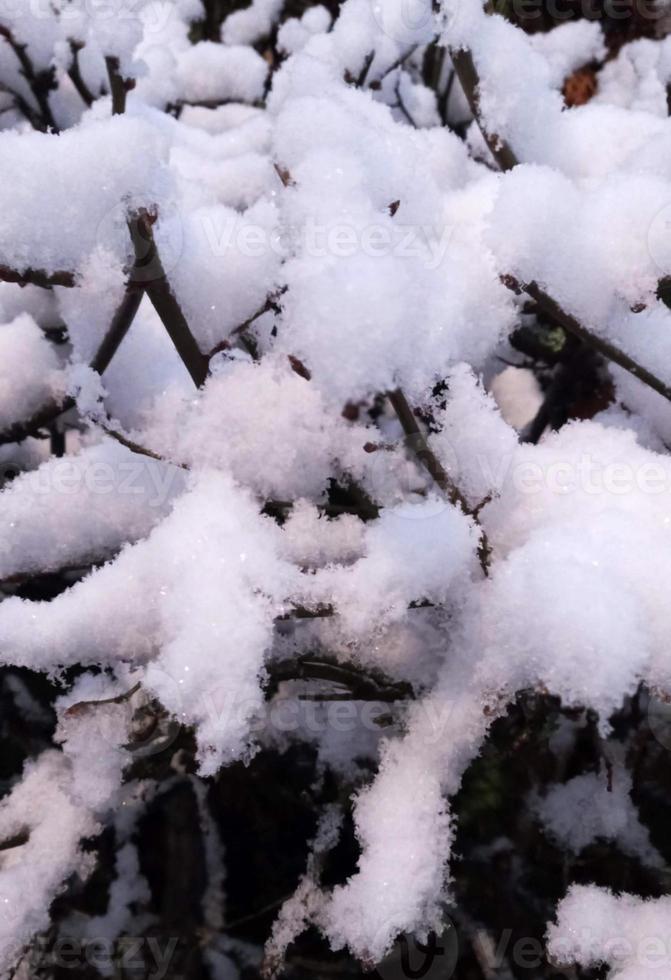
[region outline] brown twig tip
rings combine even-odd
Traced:
[[[305,380],[310,381],[312,376],[311,373],[301,360],[293,355],[288,355],[289,362],[293,371]]]
[[[518,280],[513,276],[509,274],[501,274],[499,277],[499,281],[508,289],[518,296],[522,295],[523,290]]]
[[[287,188],[296,186],[296,182],[292,177],[288,169],[275,162],[273,166],[284,187]]]

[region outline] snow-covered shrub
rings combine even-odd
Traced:
[[[142,966],[173,976],[248,977],[319,968],[319,960],[291,958],[296,943],[329,943],[336,962],[389,972],[396,937],[442,935],[451,915],[486,976],[493,976],[490,910],[471,884],[498,862],[507,881],[520,884],[530,853],[512,860],[521,834],[534,839],[549,876],[562,855],[562,883],[542,888],[526,936],[548,921],[549,954],[564,965],[607,966],[613,979],[646,980],[671,969],[668,941],[656,965],[642,959],[641,944],[669,933],[668,846],[650,814],[670,803],[656,782],[668,748],[663,709],[671,692],[671,405],[671,49],[662,10],[650,8],[650,30],[617,31],[608,19],[578,19],[532,34],[522,14],[472,0],[345,0],[340,7],[253,0],[247,7],[208,0],[58,0],[49,5],[26,0],[0,9],[0,668],[7,754],[0,805],[0,975],[57,976],[64,944],[102,943],[102,955],[74,965],[109,977],[124,959],[123,943],[142,935]],[[263,757],[273,758],[292,799],[307,798],[301,858],[287,893],[264,895],[236,921],[224,912],[226,808]],[[635,869],[630,876],[571,874],[580,855],[607,846]],[[159,814],[182,888],[169,885],[150,855]],[[268,914],[264,947],[235,929]],[[194,918],[178,922],[174,894],[183,892]],[[269,790],[262,828],[282,809]],[[504,786],[517,794],[499,825]],[[291,766],[311,772],[301,791]],[[194,839],[196,859],[174,842]]]

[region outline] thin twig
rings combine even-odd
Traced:
[[[96,424],[110,437],[129,450],[134,454],[143,456],[166,464],[175,466],[188,471],[190,469],[187,464],[173,461],[146,447],[129,438],[129,437],[109,424],[100,420],[96,420]]]
[[[90,107],[94,101],[94,97],[82,77],[79,59],[79,53],[84,45],[80,42],[70,40],[70,46],[72,54],[72,59],[68,74],[76,90],[87,107]]]
[[[416,129],[419,128],[416,122],[407,108],[401,94],[400,87],[400,78],[395,88],[395,92],[398,108],[411,126]]]
[[[287,169],[278,163],[273,163],[273,167],[279,178],[283,186],[287,188],[296,186],[296,183]]]
[[[406,442],[420,462],[430,475],[443,494],[447,496],[451,504],[460,506],[465,513],[469,513],[468,503],[460,491],[451,480],[440,462],[430,447],[402,390],[398,388],[389,392],[389,399],[400,422],[406,437]]]
[[[290,612],[280,615],[275,618],[275,622],[280,622],[292,620],[315,619],[329,618],[337,615],[336,609],[330,605],[314,607],[313,609],[301,606],[294,606]],[[413,610],[429,608],[435,608],[434,603],[426,599],[412,601],[408,605],[408,609]],[[480,506],[484,506],[490,500],[486,499]]]
[[[292,897],[293,893],[292,891],[281,898],[277,899],[254,912],[226,923],[223,928],[227,932],[233,930],[256,920],[284,904],[288,899]]]
[[[333,658],[322,655],[309,654],[267,665],[270,681],[265,697],[270,698],[277,692],[280,683],[295,681],[327,681],[348,688],[346,700],[357,700],[391,702],[412,699],[415,695],[412,686],[404,681],[396,681],[374,668],[362,668],[360,664],[343,663]]]
[[[12,98],[14,102],[14,107],[21,113],[34,129],[41,132],[45,132],[45,127],[41,119],[37,113],[29,104],[24,97],[4,83],[0,85],[0,92],[4,92]],[[8,110],[4,109],[3,112]]]
[[[245,331],[259,318],[267,312],[274,312],[277,316],[282,311],[278,303],[279,298],[286,292],[288,287],[284,286],[270,294],[263,305],[249,318],[233,330],[233,334],[239,334]]]
[[[404,65],[407,60],[412,56],[419,46],[418,44],[413,44],[405,53],[401,55],[390,65],[389,65],[379,77],[369,83],[368,88],[374,90],[380,90],[382,81],[394,71]]]
[[[112,320],[108,330],[90,364],[91,368],[100,374],[105,371],[132,323],[139,307],[143,295],[140,291],[129,289],[126,293]],[[74,398],[68,396],[61,399],[54,399],[39,408],[29,419],[15,423],[0,433],[0,445],[21,441],[33,435],[40,429],[52,422],[59,416],[73,408],[76,404]]]
[[[141,683],[137,682],[130,690],[116,696],[104,699],[96,700],[88,700],[77,702],[66,709],[65,715],[70,716],[78,714],[84,709],[91,707],[96,707],[101,705],[116,704],[121,704],[131,699],[141,688]]]
[[[4,38],[12,49],[20,65],[20,69],[28,84],[39,108],[44,130],[50,129],[55,132],[59,131],[54,119],[49,103],[48,96],[49,91],[55,88],[55,68],[51,68],[37,72],[27,51],[27,44],[17,41],[11,30],[4,25],[0,25],[0,36]]]
[[[129,224],[136,253],[136,258],[124,297],[112,320],[109,328],[90,364],[91,368],[101,375],[106,370],[132,323],[139,308],[144,290],[147,292],[195,383],[200,386],[207,375],[207,358],[200,352],[177,303],[170,291],[151,231],[151,218],[146,214],[144,218],[132,220]],[[28,419],[15,423],[0,433],[0,445],[24,440],[75,406],[75,400],[69,396],[58,400],[53,400],[42,406]],[[150,281],[140,282],[148,277]]]
[[[20,442],[33,435],[40,429],[52,422],[59,416],[75,406],[75,400],[69,396],[59,400],[54,399],[43,405],[28,419],[16,422],[0,432],[0,445],[11,443]]]
[[[479,79],[470,50],[466,49],[457,50],[453,48],[450,52],[454,68],[472,113],[481,131],[486,143],[500,170],[509,171],[518,164],[518,160],[514,152],[499,136],[488,131],[481,116],[479,92]]]
[[[335,610],[333,606],[328,605],[311,609],[301,606],[294,606],[289,612],[276,617],[276,622],[280,622],[295,619],[314,619],[329,618],[335,616]]]
[[[565,311],[556,300],[534,282],[521,283],[512,276],[504,275],[500,280],[515,292],[522,290],[535,300],[539,309],[549,318],[596,350],[609,360],[621,367],[671,402],[671,388],[656,376],[615,345],[587,329],[573,316]],[[458,51],[450,51],[455,69],[474,116],[493,155],[502,171],[507,171],[519,163],[511,149],[497,137],[488,134],[481,117],[478,94],[479,80],[470,50],[465,49]],[[664,290],[661,283],[657,293]]]
[[[143,292],[130,282],[122,300],[113,317],[108,330],[90,364],[91,369],[102,375],[113,358],[131,326],[139,309],[142,300]]]
[[[129,228],[136,256],[135,275],[142,280],[143,287],[165,327],[178,353],[196,386],[200,387],[207,377],[209,368],[209,359],[200,349],[177,300],[172,291],[155,242],[152,227],[156,217],[142,210],[129,221]]]
[[[568,313],[546,292],[535,282],[523,283],[511,276],[502,276],[502,282],[515,292],[524,291],[536,302],[538,308],[544,315],[600,353],[606,358],[619,366],[671,402],[671,388],[655,375],[609,341],[593,333],[581,324],[575,317]]]
[[[180,99],[180,100],[167,103],[165,111],[179,119],[184,108],[201,108],[215,110],[230,105],[236,105],[243,104],[251,108],[264,109],[264,104],[263,100],[246,101],[237,99],[219,99],[187,100]]]
[[[51,273],[38,269],[29,268],[20,272],[5,265],[0,265],[0,281],[17,284],[23,287],[32,285],[47,289],[58,286],[71,288],[75,286],[75,275],[69,271],[58,271]]]
[[[269,295],[262,306],[251,316],[232,331],[230,337],[238,336],[243,334],[261,317],[268,312],[274,312],[277,316],[281,311],[278,300],[288,288],[286,286],[277,290]],[[207,355],[208,362],[217,354],[230,349],[231,345],[230,340],[223,340],[212,349]]]
[[[360,517],[363,521],[371,518],[371,506],[369,502],[361,505],[357,504],[337,504],[328,502],[323,504],[316,504],[317,509],[322,513],[330,517],[336,517],[342,515],[349,514]],[[295,505],[295,501],[287,500],[268,499],[264,505],[264,510],[281,513],[292,510]],[[375,516],[379,515],[377,507],[375,510]]]
[[[439,110],[443,123],[447,124],[449,115],[449,104],[456,76],[456,72],[454,69],[450,71],[449,77],[441,101],[442,108],[439,108]]]
[[[375,51],[372,50],[365,56],[362,67],[358,75],[355,75],[347,68],[344,73],[344,80],[349,85],[360,88],[364,88],[369,71],[375,57]]]
[[[82,575],[87,574],[93,569],[101,567],[118,553],[118,549],[110,549],[72,564],[72,563],[55,567],[44,567],[37,570],[12,574],[0,580],[0,590],[6,591],[29,582],[34,582],[44,578],[61,577],[74,574]]]
[[[430,447],[402,390],[398,388],[387,394],[406,436],[406,444],[429,474],[443,494],[455,506],[460,507],[464,514],[472,517],[479,524],[477,517],[469,506],[467,501],[459,489],[452,481],[437,457]],[[490,549],[484,530],[480,528],[481,534],[478,552],[481,566],[486,575],[488,571]]]
[[[118,58],[113,56],[106,56],[105,62],[109,78],[112,101],[112,115],[120,115],[125,114],[127,93],[135,87],[135,81],[124,77],[121,73],[120,68],[120,62]]]

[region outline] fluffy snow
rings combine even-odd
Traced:
[[[262,97],[268,68],[262,57],[245,45],[222,45],[207,41],[203,41],[186,49],[180,57],[177,66],[176,80],[181,98],[189,103],[239,101],[252,103]]]
[[[167,151],[167,142],[156,127],[138,118],[116,117],[75,128],[57,136],[51,134],[7,132],[0,133],[0,166],[5,177],[0,194],[0,204],[4,216],[0,236],[0,263],[21,271],[30,268],[53,272],[61,270],[76,272],[96,247],[102,247],[125,260],[130,257],[131,246],[125,222],[126,213],[134,207],[151,206],[165,197],[168,178],[162,165]]]
[[[225,17],[220,41],[200,40],[201,4],[151,1],[121,22],[121,3],[94,11],[58,2],[39,20],[17,9],[1,15],[40,70],[52,70],[58,88],[47,95],[57,131],[33,132],[20,109],[40,110],[8,41],[0,41],[0,83],[9,90],[0,121],[0,265],[20,273],[72,273],[73,286],[0,285],[0,430],[23,420],[68,390],[80,391],[62,459],[36,441],[2,449],[2,463],[24,471],[1,489],[0,663],[58,676],[68,689],[57,704],[59,747],[33,760],[0,806],[3,838],[29,828],[29,840],[8,852],[0,868],[0,959],[6,965],[32,934],[47,927],[49,905],[70,874],[88,869],[78,844],[110,819],[123,773],[127,705],[80,706],[140,685],[177,721],[194,728],[201,775],[250,756],[260,744],[287,746],[264,718],[266,680],[281,660],[316,652],[411,683],[417,698],[397,707],[389,730],[318,737],[297,725],[321,761],[356,785],[352,816],[361,853],[356,873],[332,890],[320,886],[315,861],[337,841],[337,827],[325,820],[298,890],[283,906],[270,948],[277,956],[310,923],[371,966],[403,931],[426,935],[450,898],[451,801],[495,718],[520,690],[539,689],[598,715],[599,734],[607,738],[611,716],[642,682],[663,692],[671,689],[669,577],[671,407],[628,372],[607,363],[615,401],[592,421],[573,421],[533,446],[519,439],[546,394],[507,338],[534,315],[504,282],[537,283],[589,331],[671,384],[671,313],[656,296],[659,279],[670,273],[671,135],[668,119],[669,41],[636,40],[600,66],[595,97],[586,105],[566,110],[561,90],[570,73],[607,55],[600,24],[582,20],[529,36],[475,0],[444,0],[438,13],[424,0],[345,0],[335,18],[321,5],[290,17],[276,0],[257,0]],[[619,980],[649,980],[637,944],[668,921],[669,905],[573,885],[549,934],[552,955],[588,967],[605,961]],[[576,852],[602,836],[653,868],[660,864],[632,800],[630,777],[618,758],[610,792],[605,772],[576,774],[534,801],[538,818],[558,845]],[[135,275],[127,217],[141,207],[157,218],[153,228],[169,291],[210,371],[198,391],[147,295],[102,381],[89,367]],[[477,67],[482,127],[508,143],[520,161],[510,172],[498,173],[475,120],[463,140],[441,121],[442,106],[420,77],[427,46],[437,30],[448,49],[469,48]],[[387,393],[401,387],[434,455],[462,496],[466,512],[440,496],[391,408]],[[103,928],[118,936],[132,903],[145,889],[128,825],[120,817],[119,880]],[[49,603],[11,595],[17,580],[66,568],[90,571]],[[134,83],[124,115],[112,117],[105,58],[111,55]],[[71,39],[80,43],[79,68],[95,102],[89,108],[74,84]],[[446,115],[465,121],[465,101],[456,81]],[[212,835],[208,850],[221,887],[223,858]],[[101,433],[100,422],[129,444],[124,447]],[[276,63],[264,43],[277,34]]]
[[[109,715],[105,739],[101,735],[101,720],[85,716],[63,723],[64,752],[48,750],[26,764],[22,779],[0,803],[0,835],[4,841],[27,839],[5,852],[0,874],[0,969],[6,971],[33,935],[48,926],[50,904],[72,874],[84,879],[92,869],[91,857],[80,850],[80,841],[99,832],[102,828],[98,819],[114,801],[126,760],[119,746],[127,735],[127,717],[123,707],[113,706],[107,709]]]
[[[42,331],[29,314],[20,314],[14,321],[0,326],[0,356],[3,366],[3,373],[0,379],[0,430],[10,428],[13,423],[28,418],[46,403],[64,396],[66,385],[57,353],[45,337]]]
[[[611,891],[593,886],[573,885],[558,907],[557,920],[548,930],[548,951],[555,961],[568,964],[574,961],[588,968],[605,963],[609,965],[609,980],[646,980],[662,975],[668,968],[667,928],[671,904],[668,898],[644,900],[629,894],[614,895]]]
[[[637,810],[631,799],[632,780],[625,768],[618,765],[609,777],[603,769],[600,773],[587,773],[573,778],[566,783],[554,786],[537,805],[537,812],[546,829],[560,844],[577,853],[589,844],[600,838],[617,841],[623,852],[639,857],[647,866],[662,867],[664,862],[660,855],[651,845],[648,831],[640,822]]]
[[[149,434],[150,443],[168,458],[199,468],[214,465],[229,471],[242,483],[254,489],[263,498],[291,500],[302,494],[321,496],[338,459],[345,461],[351,466],[354,458],[362,468],[368,458],[363,448],[370,435],[363,426],[349,426],[328,410],[318,389],[294,372],[286,358],[267,357],[258,365],[247,359],[225,360],[208,381],[200,395],[177,405],[168,401],[153,414]]]
[[[19,476],[0,492],[0,519],[3,525],[3,537],[0,549],[0,579],[25,576],[31,572],[49,572],[108,559],[128,542],[142,538],[167,514],[174,499],[184,488],[184,475],[182,471],[147,458],[141,459],[109,439],[76,455],[51,459],[36,469]]]

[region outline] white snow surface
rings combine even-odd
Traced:
[[[0,18],[42,71],[52,68],[59,87],[47,96],[57,131],[34,132],[11,101],[39,109],[8,42],[0,39],[0,85],[14,93],[0,119],[0,266],[10,277],[70,273],[73,286],[0,285],[0,430],[5,430],[78,385],[80,418],[60,459],[31,443],[3,448],[2,462],[26,471],[0,488],[0,663],[57,676],[76,664],[84,673],[57,706],[59,747],[36,758],[0,804],[2,839],[29,828],[29,839],[0,866],[0,959],[5,966],[48,921],[48,906],[72,872],[88,870],[78,844],[107,820],[123,776],[125,707],[100,725],[72,707],[140,685],[176,722],[194,727],[202,775],[252,755],[261,742],[285,747],[288,736],[263,725],[268,677],[281,657],[315,650],[412,684],[415,696],[388,730],[360,736],[377,772],[354,795],[354,823],[362,854],[355,875],[329,892],[307,877],[283,910],[275,942],[282,948],[310,922],[369,965],[381,959],[400,932],[427,934],[450,899],[451,801],[493,722],[520,690],[538,689],[598,715],[599,735],[610,737],[610,717],[641,684],[671,693],[669,580],[671,576],[671,409],[666,399],[611,362],[614,404],[593,419],[571,422],[534,445],[519,440],[543,396],[520,360],[505,370],[509,335],[528,314],[503,278],[538,284],[599,339],[671,385],[671,312],[656,296],[658,281],[671,273],[671,133],[666,96],[671,74],[670,41],[635,40],[599,67],[595,99],[567,111],[560,92],[567,75],[606,54],[601,27],[581,20],[532,37],[473,0],[443,0],[439,14],[421,0],[409,16],[404,0],[345,0],[335,21],[320,5],[290,19],[276,0],[256,0],[225,18],[220,42],[190,39],[201,4],[150,0],[121,23],[119,3],[93,13],[58,1],[38,20],[15,5]],[[550,951],[584,966],[607,961],[613,980],[650,980],[637,952],[640,940],[668,921],[670,898],[651,901],[573,885],[550,928]],[[633,805],[627,775],[616,767],[613,793],[603,789],[604,774],[584,774],[553,788],[536,806],[548,833],[570,850],[606,836],[649,865],[660,862]],[[198,391],[148,294],[101,380],[89,368],[129,287],[138,287],[128,221],[141,208],[150,214],[168,290],[208,368]],[[474,122],[464,141],[440,122],[439,107],[419,75],[423,52],[437,30],[448,49],[470,49],[479,74],[482,124],[512,147],[520,165],[498,173]],[[399,387],[458,498],[446,499],[403,433],[386,396]],[[90,570],[49,603],[13,595],[24,576],[84,567]],[[124,877],[107,924],[112,933],[144,886],[127,842],[116,857]],[[320,758],[351,774],[360,744],[329,731],[318,748]],[[118,58],[123,77],[135,81],[123,115],[112,117],[105,58]],[[81,72],[96,99],[89,109],[70,81],[73,40],[78,42]],[[276,28],[283,59],[273,68],[260,52]],[[567,816],[578,805],[591,814],[578,828]],[[55,344],[49,332],[63,326],[68,342]]]

